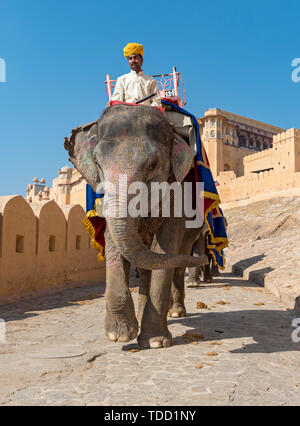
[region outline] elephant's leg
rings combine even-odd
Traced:
[[[191,273],[188,282],[190,286],[193,286],[198,287],[201,283],[201,279],[200,279],[202,271],[204,274],[204,266],[201,267],[193,268],[191,268]],[[205,237],[204,237],[201,232],[199,237],[194,244],[193,251],[193,255],[197,257],[197,256],[201,256],[206,253],[205,252],[206,250]]]
[[[217,264],[216,266],[213,260],[212,261],[211,271],[212,277],[216,277],[221,275],[220,274]]]
[[[210,254],[207,254],[209,260],[209,264],[208,265],[204,265],[203,270],[203,280],[208,283],[211,283],[213,279],[212,278],[211,263],[213,262],[212,257]]]
[[[129,262],[122,257],[113,243],[108,232],[105,233],[106,244],[106,291],[105,295],[106,301],[106,307],[105,330],[108,339],[112,341],[125,342],[132,340],[137,336],[138,330],[138,323],[135,315],[134,306],[131,294],[129,290],[129,278],[130,266]]]
[[[172,336],[167,327],[167,317],[170,301],[171,286],[174,272],[173,270],[168,269],[166,270],[156,270],[152,271],[152,276],[149,294],[149,298],[147,300],[145,305],[141,322],[141,331],[138,337],[138,342],[141,347],[148,348],[154,348],[169,347],[172,343]]]
[[[138,269],[139,275],[139,285],[138,306],[138,311],[137,318],[140,325],[142,320],[142,319],[145,307],[147,303],[149,296],[150,285],[151,279],[151,271],[142,269]]]
[[[174,274],[171,296],[171,306],[169,310],[169,316],[173,318],[186,317],[186,309],[184,304],[185,292],[185,285],[184,281],[185,269],[183,268],[176,268]]]
[[[174,273],[174,277],[172,287],[171,302],[171,306],[169,310],[169,316],[175,318],[182,317],[186,317],[186,310],[184,302],[185,296],[185,285],[184,280],[185,268],[176,268]],[[195,243],[195,241],[199,242],[199,232],[195,232],[195,230],[186,230],[180,249],[180,254],[190,254]]]
[[[200,285],[200,277],[201,271],[200,267],[191,267],[193,268],[188,268],[188,285],[191,286],[196,286],[196,287]],[[194,256],[199,256],[196,254],[194,254]]]
[[[149,293],[149,297],[146,303],[141,323],[141,331],[138,337],[138,342],[141,347],[154,348],[169,347],[172,343],[172,336],[167,327],[167,316],[170,304],[171,287],[174,273],[174,269],[166,269],[162,270],[152,270],[151,283]],[[159,253],[171,253],[178,254],[184,231],[184,225],[181,218],[167,220],[160,230],[156,240],[153,242],[152,250]]]

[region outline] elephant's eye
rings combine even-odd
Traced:
[[[155,170],[158,164],[159,163],[155,160],[156,161],[152,161],[149,165],[149,170],[153,171],[154,170]]]

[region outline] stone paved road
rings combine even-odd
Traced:
[[[263,285],[275,295],[277,299],[281,300],[292,308],[296,307],[300,308],[300,241],[298,237],[300,224],[300,196],[271,198],[267,200],[252,202],[248,200],[242,200],[250,204],[229,209],[223,206],[228,223],[229,246],[226,257],[227,263],[231,263],[236,274],[256,282],[258,284]]]
[[[112,343],[106,340],[103,329],[105,302],[103,295],[105,286],[97,286],[75,289],[49,296],[0,307],[0,317],[7,321],[7,344],[0,344],[0,405],[171,405],[175,406],[196,405],[300,405],[300,343],[292,343],[291,334],[295,329],[290,326],[292,321],[298,314],[288,309],[263,288],[226,273],[211,283],[199,288],[186,288],[188,318],[170,320],[169,325],[174,337],[174,346],[166,349],[134,351],[136,342],[127,345]],[[195,309],[198,301],[206,303],[209,309]],[[181,337],[187,332],[197,334],[189,339]],[[132,291],[136,303],[136,289]]]

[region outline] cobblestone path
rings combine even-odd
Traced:
[[[229,247],[227,251],[227,263],[231,263],[234,272],[265,287],[288,306],[292,308],[296,307],[300,308],[300,241],[299,237],[300,215],[300,196],[293,197],[281,197],[255,202],[228,210],[225,207],[225,215],[228,221]]]
[[[288,309],[265,289],[236,277],[229,273],[224,273],[210,284],[197,288],[186,288],[187,318],[169,319],[169,326],[174,338],[174,345],[168,349],[148,350],[138,350],[135,340],[129,344],[118,344],[107,341],[103,329],[105,309],[104,286],[85,287],[0,307],[0,317],[6,321],[6,344],[0,342],[0,405],[171,405],[175,406],[194,405],[268,405],[300,405],[300,344],[292,341],[292,332],[297,338],[297,330],[292,327],[292,320],[300,316],[294,311]],[[196,309],[199,300],[207,305],[207,309]],[[132,293],[136,304],[137,289],[132,287]]]

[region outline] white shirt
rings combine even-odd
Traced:
[[[130,73],[120,76],[117,80],[112,100],[133,103],[154,93],[157,95],[141,103],[141,105],[148,105],[161,107],[161,100],[157,82],[155,79],[149,76],[145,75],[143,71],[141,71],[138,73],[132,70]]]

